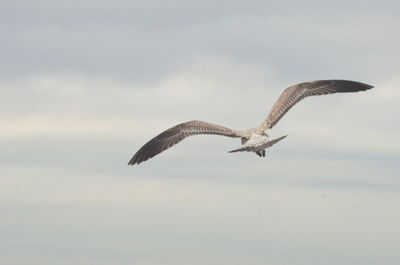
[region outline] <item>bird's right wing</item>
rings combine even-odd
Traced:
[[[297,103],[301,100],[309,96],[322,95],[336,93],[355,92],[367,90],[373,88],[373,86],[359,82],[343,80],[317,80],[319,81],[306,82],[294,85],[285,89],[281,95],[272,108],[265,121],[260,126],[261,131],[264,131],[273,127],[284,115],[291,108]]]
[[[163,132],[149,141],[144,146],[140,148],[129,162],[128,165],[138,164],[149,159],[162,152],[183,140],[185,138],[193,135],[204,134],[211,134],[237,138],[244,136],[241,132],[232,130],[228,128],[218,125],[202,121],[190,121],[183,123],[179,124]]]

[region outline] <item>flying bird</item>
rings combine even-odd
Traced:
[[[194,120],[182,123],[166,130],[149,141],[139,149],[129,162],[128,165],[132,165],[139,164],[153,157],[178,143],[187,137],[194,135],[205,134],[209,134],[225,136],[233,138],[241,138],[242,147],[228,152],[230,153],[247,151],[248,152],[254,152],[261,157],[265,157],[265,150],[285,138],[287,135],[276,138],[271,140],[267,134],[266,131],[274,127],[283,116],[297,103],[306,97],[320,95],[364,91],[373,88],[373,86],[355,81],[341,80],[316,80],[318,81],[304,82],[291,86],[285,89],[273,106],[266,118],[259,127],[241,131],[233,130],[223,126],[203,121]]]

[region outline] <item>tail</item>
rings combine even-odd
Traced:
[[[249,145],[247,146],[245,145],[237,149],[229,151],[229,153],[239,152],[248,151],[254,151],[254,146]],[[264,147],[263,149],[269,148],[270,147],[280,141],[288,136],[289,135],[284,135],[286,136],[282,136],[267,142]]]

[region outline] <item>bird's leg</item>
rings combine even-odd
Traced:
[[[262,153],[259,151],[257,151],[256,154],[260,157],[262,157]]]
[[[265,157],[266,152],[264,148],[261,152],[263,158],[264,157]]]

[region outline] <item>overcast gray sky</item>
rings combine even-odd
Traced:
[[[0,4],[1,57],[0,62],[0,263],[11,265],[113,265],[118,264],[163,265],[241,265],[245,264],[302,265],[397,265],[400,261],[400,164],[399,84],[400,80],[400,5],[398,1],[212,1],[45,1],[19,1],[3,0]],[[196,119],[217,123],[236,129],[246,129],[260,124],[283,89],[295,83],[327,78],[356,80],[376,86],[368,92],[306,99],[291,110],[269,134],[274,137],[289,134],[286,139],[267,151],[267,157],[260,158],[251,153],[226,153],[240,145],[239,140],[215,136],[193,137],[140,166],[128,167],[127,162],[144,143],[163,130],[181,122]]]

